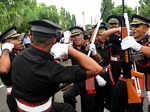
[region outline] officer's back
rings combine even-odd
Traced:
[[[56,104],[54,109],[53,101],[52,103],[52,97],[54,93],[58,90],[59,86],[60,83],[67,82],[74,82],[84,80],[89,77],[97,75],[102,69],[96,62],[87,56],[77,51],[68,45],[66,44],[55,44],[56,42],[56,38],[55,38],[57,33],[60,29],[60,27],[52,22],[46,21],[36,20],[38,21],[33,21],[29,23],[32,25],[31,32],[32,30],[32,39],[31,37],[32,46],[23,51],[21,54],[16,57],[13,63],[12,75],[13,87],[12,93],[16,98],[16,99],[18,106],[19,111],[22,112],[21,110],[26,111],[35,112],[54,111],[63,112],[73,112],[72,108],[68,105],[64,105]],[[75,58],[79,61],[79,63],[83,68],[71,66],[72,67],[65,67],[52,61],[52,57],[50,54],[50,50],[52,55],[53,54],[55,58],[60,57],[63,55],[67,55],[69,54]],[[88,65],[87,66],[84,62],[86,61]]]

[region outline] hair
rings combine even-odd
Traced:
[[[38,32],[31,32],[32,36],[32,39],[35,44],[40,45],[42,44],[49,45],[51,40],[57,36],[53,34],[49,34]]]

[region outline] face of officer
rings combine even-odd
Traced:
[[[78,34],[80,35],[76,35],[72,38],[74,38],[73,41],[76,46],[81,46],[83,44],[84,40],[84,35],[82,34]]]
[[[109,23],[109,29],[116,28],[120,27],[119,26],[119,24],[117,23]]]
[[[103,43],[104,43],[104,41],[101,36],[101,34],[97,34],[95,42],[98,44]]]
[[[140,38],[144,38],[145,34],[148,30],[148,29],[147,25],[141,24],[134,24],[136,25],[132,25],[131,28],[131,29],[133,33],[133,37],[137,38],[135,39]]]
[[[23,43],[22,45],[23,41],[21,38],[16,37],[14,38],[8,39],[4,42],[9,42],[13,44],[14,44],[14,49],[17,50],[22,50],[23,48]]]

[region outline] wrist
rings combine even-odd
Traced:
[[[69,46],[68,49],[68,54],[71,55],[73,51],[74,54],[75,49],[73,47]]]
[[[121,32],[121,27],[120,28],[119,26],[118,31]]]
[[[97,52],[96,50],[92,52],[92,56],[94,56],[98,53]]]
[[[14,48],[14,44],[10,43],[6,43],[2,44],[2,51],[7,50],[10,52],[12,52],[13,48]]]
[[[136,51],[140,51],[142,47],[142,45],[138,43],[136,43],[135,49]]]

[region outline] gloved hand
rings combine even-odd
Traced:
[[[138,43],[136,41],[134,38],[135,37],[130,36],[126,37],[126,38],[122,40],[121,45],[122,50],[127,50],[125,49],[131,48],[135,50],[135,51],[139,51],[140,50],[142,45],[141,45]]]
[[[62,56],[67,55],[68,55],[68,52],[69,44],[65,44],[57,43],[54,45],[53,45],[51,49],[50,54],[54,56],[54,59],[61,59]]]
[[[106,85],[107,82],[99,75],[98,76],[97,74],[96,79],[98,83],[98,85],[102,87]]]
[[[92,56],[95,56],[97,53],[95,44],[93,44],[91,43],[89,47],[89,49],[91,52]]]
[[[147,91],[147,100],[149,106],[150,104],[150,91]]]
[[[14,49],[14,44],[10,43],[6,43],[2,44],[2,51],[6,49],[10,50],[8,51],[11,52],[12,52],[13,47]]]

